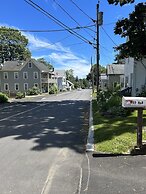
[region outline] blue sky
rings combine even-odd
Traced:
[[[29,48],[32,54],[32,58],[39,58],[43,57],[49,62],[57,69],[74,69],[74,76],[85,77],[89,73],[91,56],[94,64],[96,59],[95,56],[95,50],[92,45],[86,43],[71,34],[67,31],[61,31],[57,32],[22,32],[28,38],[29,42]],[[0,26],[13,27],[22,30],[58,30],[63,28],[41,13],[28,4],[23,0],[1,0]],[[78,26],[88,26],[94,24],[91,19],[96,19],[96,8],[97,0],[31,0],[35,3],[62,22],[64,24],[70,28],[74,28]],[[103,11],[104,14],[103,19],[103,25],[100,29],[100,64],[104,66],[113,62],[114,62],[114,57],[115,55],[113,47],[117,44],[117,45],[125,41],[118,36],[119,35],[114,35],[113,29],[117,20],[128,16],[134,9],[134,4],[128,4],[122,7],[108,4],[107,0],[100,0],[100,11]],[[94,42],[96,28],[94,26],[89,28],[76,30],[76,32],[88,40]],[[72,2],[73,1],[83,12],[80,11]],[[70,17],[59,7],[61,6],[70,16]],[[136,4],[143,1],[136,0]],[[69,18],[72,17],[73,19]]]

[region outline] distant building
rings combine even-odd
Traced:
[[[107,76],[108,82],[107,80],[108,84],[108,88],[110,89],[114,89],[112,88],[116,87],[117,84],[120,84],[122,88],[124,85],[124,64],[110,64],[112,65],[107,65]]]
[[[107,90],[108,82],[107,75],[102,73],[101,75],[100,73],[99,80],[99,86],[101,90]]]
[[[54,83],[54,80],[52,80],[52,72],[50,72],[48,68],[44,64],[39,62],[34,59],[30,59],[26,61],[7,61],[2,65],[0,67],[0,91],[3,92],[11,94],[9,95],[14,95],[18,92],[27,92],[29,88],[35,87],[39,88],[41,92],[48,92],[49,90],[49,84]]]
[[[54,76],[57,82],[57,86],[59,91],[62,91],[66,89],[66,84],[67,86],[66,81],[66,74],[65,70],[56,70],[58,69],[54,70]]]

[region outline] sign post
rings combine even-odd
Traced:
[[[140,148],[142,147],[142,130],[143,116],[143,109],[141,108],[138,109],[137,124],[137,147]]]
[[[122,100],[122,106],[125,108],[132,108],[137,109],[137,113],[138,111],[137,116],[137,146],[138,148],[142,148],[142,134],[143,118],[143,109],[145,109],[146,107],[146,97],[123,97]]]

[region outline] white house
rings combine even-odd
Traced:
[[[126,59],[125,60],[124,77],[124,85],[125,89],[127,87],[132,87],[132,96],[136,96],[141,93],[143,87],[146,87],[146,58],[144,58],[141,60],[133,60],[135,59],[130,57]]]

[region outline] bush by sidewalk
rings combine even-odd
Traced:
[[[3,103],[8,102],[8,97],[4,94],[0,92],[0,103]]]

